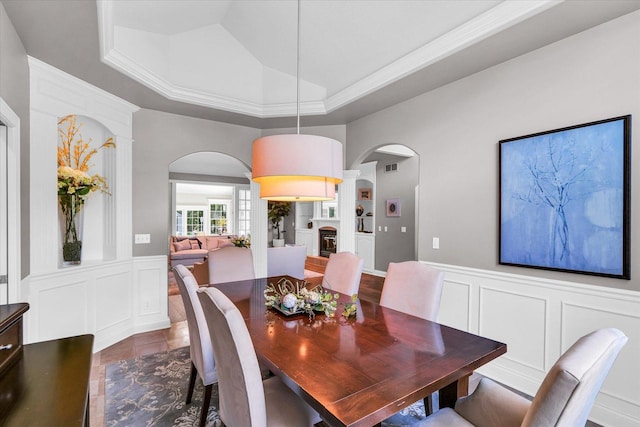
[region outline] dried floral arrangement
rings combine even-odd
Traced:
[[[265,289],[264,294],[267,306],[275,308],[287,314],[307,313],[311,321],[315,316],[315,312],[322,312],[329,317],[333,317],[337,308],[339,295],[337,292],[333,294],[320,285],[310,288],[305,280],[292,282],[289,278],[284,277],[279,279],[276,283],[269,283]],[[353,295],[350,303],[345,304],[345,308],[342,315],[346,317],[354,316],[357,310],[356,305],[357,295]]]
[[[98,174],[89,175],[90,159],[102,148],[115,148],[114,138],[108,138],[99,148],[91,148],[91,139],[85,141],[80,133],[81,124],[77,123],[77,115],[69,115],[62,118],[58,123],[58,132],[59,144],[57,148],[57,161],[58,165],[57,178],[58,201],[64,218],[63,241],[63,259],[72,263],[79,263],[81,254],[82,243],[76,219],[86,200],[94,191],[98,191],[109,194],[107,182],[104,177]]]

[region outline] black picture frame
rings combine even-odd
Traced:
[[[631,115],[617,117],[503,140],[499,141],[499,264],[626,279],[630,279],[630,185]]]

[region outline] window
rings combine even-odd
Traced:
[[[210,201],[209,209],[210,227],[209,234],[223,234],[227,233],[228,227],[228,201]]]
[[[176,213],[176,226],[175,235],[190,235],[203,234],[205,221],[204,220],[205,211],[201,208],[195,207],[177,206]]]
[[[192,235],[197,234],[203,231],[204,219],[204,210],[186,210],[186,235]]]
[[[176,213],[176,235],[183,235],[183,228],[184,230],[183,223],[183,211],[181,210],[177,210]]]
[[[250,236],[250,227],[251,205],[251,194],[250,190],[244,189],[240,189],[238,193],[238,235]]]

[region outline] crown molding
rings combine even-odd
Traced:
[[[443,35],[411,53],[405,56],[330,97],[326,100],[327,112],[331,112],[371,93],[397,81],[406,76],[422,69],[494,34],[559,4],[565,0],[546,0],[544,1],[505,1],[474,19]]]
[[[325,115],[397,81],[488,37],[559,4],[565,0],[524,1],[505,1],[473,19],[362,79],[326,99],[300,103],[300,115]],[[221,110],[263,118],[287,117],[296,114],[296,103],[263,104],[215,94],[210,92],[177,86],[152,71],[145,68],[116,49],[114,43],[113,0],[98,1],[98,20],[100,39],[100,55],[103,62],[167,98],[173,100]]]

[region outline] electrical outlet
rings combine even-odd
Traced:
[[[433,237],[432,245],[433,249],[439,249],[440,247],[439,242],[439,238],[437,237]]]
[[[402,226],[401,228],[401,232],[404,233],[406,233],[407,230],[405,226]]]
[[[135,234],[135,244],[149,244],[150,242],[150,234]]]

